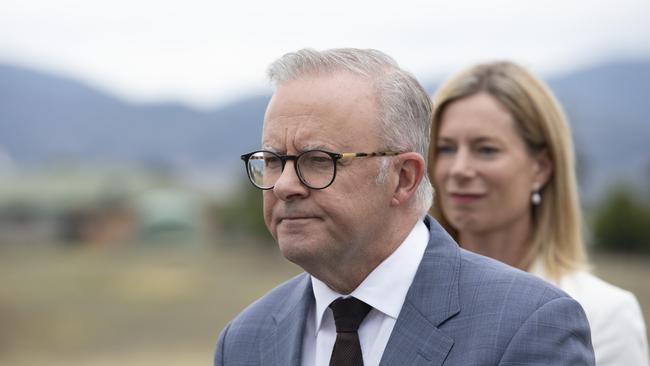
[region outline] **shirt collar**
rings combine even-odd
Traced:
[[[333,301],[340,297],[354,297],[368,304],[378,311],[396,320],[400,312],[406,296],[423,256],[429,240],[429,231],[421,219],[419,219],[407,237],[394,252],[376,267],[355,290],[348,295],[342,295],[328,287],[325,283],[311,275],[312,286],[315,298],[315,331],[319,331],[326,310]]]

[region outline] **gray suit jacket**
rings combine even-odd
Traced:
[[[430,240],[382,357],[381,365],[591,365],[595,364],[587,320],[581,306],[562,291],[532,276],[493,260],[461,249],[436,221],[427,216],[425,222],[430,229]],[[309,274],[303,273],[279,286],[251,305],[225,327],[219,338],[214,361],[215,365],[232,366],[265,365],[283,366],[300,365],[304,324],[308,311],[314,302]]]

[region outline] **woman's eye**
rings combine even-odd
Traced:
[[[498,152],[498,149],[494,147],[490,146],[481,146],[477,149],[479,153],[485,155],[492,155]]]
[[[455,150],[455,148],[453,146],[449,145],[439,145],[437,148],[437,153],[440,154],[450,154],[454,152]]]

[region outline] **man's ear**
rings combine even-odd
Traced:
[[[414,195],[422,179],[424,174],[426,174],[424,158],[418,153],[414,152],[406,152],[395,157],[395,168],[398,173],[398,180],[397,180],[391,202],[391,206],[396,206],[403,205],[409,202]]]

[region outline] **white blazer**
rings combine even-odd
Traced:
[[[593,347],[597,366],[648,366],[648,345],[644,320],[636,297],[630,292],[608,283],[585,271],[577,271],[564,276],[557,282],[551,281],[544,272],[540,262],[533,266],[531,273],[553,283],[571,296],[580,303],[586,314],[590,324]]]

